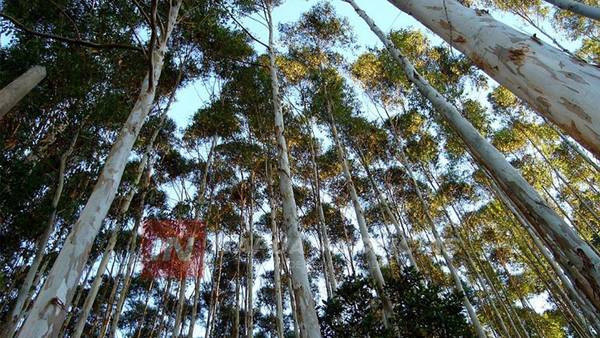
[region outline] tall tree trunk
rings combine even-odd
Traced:
[[[312,168],[313,172],[315,203],[318,210],[319,220],[318,224],[320,236],[323,242],[323,250],[325,258],[325,269],[326,281],[329,285],[328,288],[330,291],[328,296],[332,297],[334,291],[336,290],[337,286],[336,278],[334,270],[328,233],[327,234],[326,224],[321,197],[321,186],[318,166],[316,160],[316,153],[313,140],[314,136],[312,133],[312,128],[308,126],[311,130],[311,136],[310,144]]]
[[[327,110],[329,114],[330,122],[330,127],[339,158],[341,162],[344,176],[346,181],[346,185],[352,201],[357,220],[362,241],[367,259],[369,273],[375,285],[377,293],[383,303],[384,315],[384,325],[391,328],[389,320],[393,318],[393,308],[388,296],[385,294],[385,281],[378,262],[368,230],[363,210],[361,205],[355,188],[346,157],[337,129],[330,101],[327,97]]]
[[[10,316],[1,336],[9,338],[15,334],[15,330],[18,323],[24,316],[24,306],[26,302],[31,296],[33,283],[39,267],[43,259],[48,240],[54,229],[58,208],[58,204],[61,198],[64,187],[65,176],[67,161],[68,157],[72,154],[79,135],[80,130],[79,128],[73,137],[69,146],[60,158],[59,165],[58,182],[51,204],[52,211],[51,212],[43,234],[37,239],[36,248],[33,261],[19,290],[16,302],[11,312]]]
[[[138,190],[136,188],[132,188],[128,193],[119,211],[119,216],[121,220],[112,232],[103,254],[103,257],[97,270],[94,280],[86,298],[76,326],[73,338],[79,338],[83,332],[86,322],[102,281],[104,273],[115,246],[124,221],[125,215],[128,211],[132,200]],[[154,147],[154,143],[166,119],[166,114],[174,97],[175,88],[174,88],[166,108],[162,114],[159,124],[155,129],[146,147],[142,159],[138,165],[134,179],[132,183],[133,187],[137,187],[140,183],[144,170],[147,169],[147,175],[150,175],[154,161],[150,160]],[[142,191],[146,190],[149,184],[149,179],[145,179],[141,187]]]
[[[152,279],[147,290],[144,304],[144,308],[136,329],[137,333],[135,336],[136,338],[140,338],[141,333],[145,325],[145,321],[148,307],[149,301],[152,296],[152,290],[154,283],[155,279]]]
[[[214,155],[214,149],[218,141],[218,137],[216,134],[212,139],[211,144],[202,178],[200,189],[199,188],[196,204],[195,219],[200,221],[200,213],[201,207],[204,202],[205,198],[206,188],[208,180],[208,174],[210,170],[212,163]],[[189,338],[193,338],[194,328],[195,324],[197,315],[197,309],[199,301],[200,293],[200,281],[198,277],[194,283],[194,292],[193,305],[190,320],[190,325],[187,336]],[[203,241],[206,241],[207,235],[206,233]],[[201,275],[201,272],[198,272],[199,276]],[[214,236],[218,237],[218,233]]]
[[[579,1],[569,0],[545,0],[545,1],[558,7],[562,9],[570,11],[574,13],[596,20],[600,20],[600,8],[588,5],[585,4]]]
[[[593,305],[586,300],[585,294],[582,294],[575,289],[572,282],[558,265],[547,248],[535,232],[533,228],[521,213],[517,210],[504,193],[499,190],[493,181],[491,181],[491,187],[495,194],[504,205],[508,208],[518,221],[519,223],[523,224],[525,229],[529,235],[533,242],[552,269],[558,277],[569,296],[570,301],[575,301],[579,306],[586,317],[595,327],[600,328],[600,322],[598,322],[598,314],[593,307]]]
[[[42,66],[34,66],[20,76],[5,87],[0,90],[0,119],[6,115],[12,108],[46,77],[46,68]]]
[[[238,237],[238,252],[236,266],[236,273],[235,300],[234,321],[232,331],[232,338],[239,338],[240,320],[239,316],[240,310],[240,306],[239,302],[241,285],[240,266],[242,247],[242,233],[241,228]],[[243,219],[243,215],[241,215],[240,219]]]
[[[272,168],[269,162],[267,165],[267,172],[268,188],[270,208],[270,213],[272,248],[272,252],[274,264],[274,279],[276,314],[277,338],[283,338],[284,336],[283,309],[282,298],[280,258],[279,249],[279,233],[276,221],[276,207],[272,176]]]
[[[400,244],[407,255],[410,263],[413,268],[419,271],[419,269],[410,247],[406,238],[404,231],[401,229],[399,220],[398,219],[389,206],[388,200],[383,194],[374,179],[368,164],[361,150],[355,144],[354,148],[358,155],[360,161],[366,173],[370,183],[373,188],[380,203],[383,205],[385,213],[391,220],[396,230],[397,236],[400,236],[401,240]]]
[[[173,327],[172,333],[172,337],[178,337],[180,329],[182,323],[182,319],[183,307],[185,303],[186,278],[182,276],[179,281],[178,298],[176,311],[175,320]]]
[[[248,253],[247,257],[246,294],[247,297],[246,302],[246,338],[253,338],[253,293],[254,271],[254,228],[253,224],[254,204],[254,196],[253,192],[254,188],[254,171],[250,175],[249,204],[248,221]]]
[[[293,285],[293,289],[299,309],[299,324],[303,337],[312,338],[321,337],[315,302],[312,295],[308,278],[308,272],[299,227],[296,204],[294,196],[290,166],[288,158],[288,152],[286,140],[284,134],[284,122],[279,93],[279,86],[274,45],[273,22],[271,15],[271,3],[267,0],[266,7],[269,30],[269,46],[270,70],[275,120],[275,130],[278,148],[280,192],[283,203],[283,213],[287,236],[287,250],[290,261],[290,269]]]
[[[596,308],[600,310],[600,257],[591,246],[587,243],[550,208],[545,203],[539,194],[525,180],[516,169],[511,166],[501,153],[482,137],[478,132],[460,113],[455,107],[443,98],[416,70],[407,58],[402,56],[400,52],[366,14],[351,0],[344,0],[352,4],[357,11],[384,43],[396,61],[402,66],[407,77],[445,119],[464,142],[472,156],[490,172],[501,188],[528,219],[541,237],[553,251],[564,270],[568,272],[569,276],[594,304]],[[454,7],[458,6],[454,0],[447,0],[449,4],[454,2]],[[423,0],[422,3],[436,2],[432,0]],[[474,18],[480,19],[476,14]],[[465,11],[470,11],[460,6]]]
[[[553,47],[520,32],[494,19],[485,11],[467,8],[455,0],[389,0],[397,8],[411,15],[469,58],[492,78],[529,104],[539,113],[553,122],[593,153],[596,157],[600,157],[600,113],[597,108],[597,99],[600,88],[600,70],[592,65],[584,63]]]
[[[108,156],[98,181],[87,203],[74,226],[55,262],[43,287],[34,304],[30,314],[18,336],[20,338],[56,336],[66,315],[78,282],[97,234],[117,191],[125,166],[133,145],[154,100],[157,86],[162,70],[169,37],[175,25],[182,0],[177,0],[169,10],[168,20],[165,31],[161,37],[158,49],[151,51],[152,74],[148,73],[143,81],[137,101],[124,127],[121,131]]]

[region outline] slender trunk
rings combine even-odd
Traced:
[[[135,264],[138,258],[137,240],[138,230],[141,222],[145,201],[145,190],[142,194],[140,203],[141,205],[136,218],[134,227],[131,236],[128,250],[130,253],[128,260],[122,289],[115,307],[109,334],[109,338],[115,337],[122,310],[128,295]]]
[[[536,38],[524,34],[495,19],[485,11],[467,8],[455,0],[389,0],[400,10],[408,13],[446,41],[469,57],[474,63],[491,77],[530,105],[541,115],[545,116],[592,152],[596,157],[600,157],[600,114],[597,108],[597,101],[600,85],[600,71],[592,65],[582,62],[555,48],[540,41]]]
[[[249,204],[248,221],[248,234],[249,236],[248,241],[249,243],[248,248],[247,267],[246,304],[246,338],[253,338],[253,290],[254,268],[254,229],[253,222],[254,196],[253,192],[254,188],[254,172],[252,172],[250,179]]]
[[[217,310],[219,302],[220,286],[221,282],[223,258],[225,250],[221,249],[220,254],[218,258],[217,265],[215,268],[216,279],[215,284],[212,291],[209,310],[206,327],[205,338],[209,338],[211,334],[215,319],[217,314]],[[188,338],[191,338],[188,334]]]
[[[398,153],[400,161],[408,175],[415,190],[418,198],[424,211],[426,220],[429,224],[437,246],[443,257],[454,281],[455,287],[457,291],[461,296],[472,323],[479,337],[485,337],[485,334],[474,309],[464,290],[461,280],[449,254],[447,252],[443,241],[438,232],[434,221],[429,211],[430,209],[428,203],[423,195],[413,172],[409,167],[404,151],[401,144],[398,144]]]
[[[145,322],[148,306],[149,301],[152,296],[152,290],[154,283],[155,279],[152,279],[146,292],[146,296],[144,304],[144,308],[142,312],[142,316],[141,316],[139,321],[138,321],[136,338],[140,338],[141,333],[145,325]]]
[[[208,173],[209,173],[214,155],[214,149],[216,145],[218,140],[218,136],[216,134],[212,139],[211,145],[207,159],[205,168],[202,179],[200,188],[198,192],[195,220],[200,220],[200,210],[205,198],[206,188],[208,180]],[[193,305],[190,320],[190,325],[187,336],[189,338],[193,338],[194,328],[195,324],[197,315],[197,309],[199,301],[200,293],[200,280],[196,279],[194,285],[194,294]],[[206,240],[207,234],[204,238],[205,242]],[[199,277],[201,274],[199,271]],[[218,237],[218,234],[215,235]]]
[[[492,180],[491,186],[496,195],[507,207],[515,217],[519,223],[523,224],[525,229],[536,246],[552,269],[558,277],[569,296],[570,300],[573,300],[578,303],[583,312],[593,325],[600,327],[600,323],[598,321],[597,311],[594,310],[593,305],[586,301],[586,297],[575,289],[572,282],[565,274],[542,241],[535,232],[533,228],[525,218],[514,206],[506,196],[506,195],[499,190]]]
[[[232,330],[232,338],[238,338],[239,336],[240,320],[239,316],[240,308],[239,302],[241,285],[240,266],[242,247],[242,240],[241,229],[238,238],[238,251],[236,267],[236,272],[235,277],[236,275],[235,298],[235,305],[234,322]],[[241,218],[243,220],[243,214]]]
[[[272,176],[272,167],[268,162],[267,172],[269,200],[270,206],[270,213],[272,248],[272,252],[274,264],[274,284],[275,292],[276,314],[277,338],[283,338],[284,336],[283,327],[284,329],[283,318],[282,289],[281,286],[279,246],[279,238],[278,229],[276,221],[276,207]]]
[[[308,278],[308,272],[299,227],[296,204],[294,196],[290,166],[288,158],[287,143],[284,134],[284,122],[279,93],[279,86],[274,45],[273,22],[271,15],[271,8],[269,3],[266,10],[269,28],[269,45],[270,71],[272,86],[272,95],[274,107],[275,123],[275,131],[278,147],[280,190],[281,197],[283,201],[283,213],[287,236],[287,250],[290,261],[290,270],[293,283],[293,289],[299,309],[299,324],[303,337],[312,338],[321,337],[315,302],[312,295]]]
[[[478,132],[460,113],[456,108],[442,97],[425,79],[420,76],[412,64],[401,53],[365,13],[357,7],[353,0],[346,0],[354,5],[355,9],[384,43],[396,61],[402,66],[407,77],[446,120],[465,143],[472,156],[482,164],[494,177],[502,188],[518,208],[528,219],[559,260],[560,264],[598,309],[600,309],[600,257],[591,246],[587,243],[550,208],[544,202],[540,195],[525,180],[516,169],[511,166],[501,153],[482,137]],[[447,0],[449,7],[458,8],[470,14],[470,10],[458,5],[455,0]],[[418,3],[437,3],[433,0],[422,0]],[[475,23],[480,20],[479,16],[473,14]],[[402,3],[413,3],[413,0],[407,0]],[[428,12],[434,13],[438,10],[430,10]],[[468,22],[460,21],[461,25]],[[458,15],[455,10],[454,15]]]
[[[46,68],[42,66],[34,66],[5,87],[0,90],[0,119],[6,115],[12,108],[46,77]]]
[[[398,219],[389,206],[388,200],[383,194],[374,179],[370,169],[360,149],[355,146],[355,149],[358,155],[360,161],[366,173],[370,183],[374,190],[378,198],[379,202],[383,205],[385,213],[390,219],[395,227],[396,233],[400,236],[401,240],[400,244],[407,255],[410,263],[412,267],[419,271],[419,269],[410,247],[406,238],[404,231],[401,229],[399,220]]]
[[[334,143],[336,147],[338,156],[341,162],[344,175],[346,181],[346,185],[352,201],[358,225],[366,256],[370,276],[375,284],[375,288],[379,297],[381,298],[383,304],[384,324],[386,328],[390,327],[390,321],[393,316],[393,308],[388,296],[385,293],[385,281],[378,262],[368,230],[363,210],[358,197],[353,181],[341,141],[337,131],[336,123],[334,119],[333,112],[329,98],[327,97],[327,104],[326,108],[330,119],[330,128],[333,135]]]
[[[545,0],[545,1],[558,7],[564,10],[570,11],[576,14],[587,17],[591,19],[598,20],[600,21],[600,8],[588,5],[578,1],[570,0]]]
[[[596,222],[600,223],[600,218],[594,210],[580,194],[564,177],[561,172],[557,169],[546,155],[542,150],[530,136],[528,132],[523,127],[517,127],[529,142],[540,156],[541,156],[543,160],[550,168],[558,178],[573,194],[579,202],[592,216],[596,221]]]
[[[115,300],[120,283],[121,277],[126,266],[127,252],[123,254],[119,264],[119,268],[116,275],[113,278],[113,270],[114,264],[111,268],[109,274],[113,279],[112,287],[107,301],[105,297],[107,288],[104,289],[104,293],[100,299],[103,300],[106,305],[106,309],[105,313],[98,317],[92,328],[91,332],[95,332],[96,327],[100,324],[100,330],[97,337],[103,338],[105,335],[111,319],[113,314],[113,309],[115,305]],[[93,312],[95,313],[99,313],[100,303],[95,303],[98,305]]]
[[[58,204],[61,198],[64,186],[65,175],[67,162],[68,157],[72,154],[79,135],[79,129],[73,137],[69,146],[65,152],[61,155],[59,163],[58,183],[51,204],[52,211],[51,212],[43,234],[37,239],[36,248],[33,261],[19,290],[16,302],[11,312],[10,318],[3,331],[2,337],[10,338],[15,334],[15,330],[19,320],[23,318],[26,300],[31,297],[33,282],[39,267],[44,257],[44,253],[49,238],[53,231],[58,210]],[[0,103],[2,94],[0,92]]]
[[[182,0],[177,0],[170,9],[166,29],[156,50],[151,51],[152,57],[152,74],[148,73],[143,81],[138,99],[125,125],[113,146],[104,166],[98,181],[87,203],[74,226],[55,262],[43,287],[34,304],[30,315],[27,319],[18,337],[20,338],[56,336],[60,328],[70,304],[78,282],[97,234],[117,191],[128,157],[139,132],[154,100],[157,86],[162,70],[168,39],[175,25]]]
[[[330,298],[337,287],[336,277],[333,266],[333,263],[330,246],[329,237],[327,233],[326,224],[321,197],[321,189],[318,165],[316,161],[316,153],[314,145],[313,138],[311,138],[310,143],[312,168],[313,170],[313,177],[315,189],[314,193],[315,197],[315,203],[318,210],[319,218],[319,224],[318,224],[320,236],[323,242],[323,248],[325,260],[325,269],[326,281],[328,284],[329,294]],[[312,134],[312,127],[311,132]]]
[[[178,337],[181,324],[182,324],[182,319],[183,307],[185,303],[185,299],[186,281],[185,277],[182,276],[179,281],[178,299],[177,304],[176,314],[172,332],[172,337]]]
[[[92,284],[85,300],[77,322],[75,326],[75,330],[72,337],[77,338],[81,337],[82,334],[89,315],[103,279],[104,273],[108,264],[118,237],[121,226],[120,223],[113,230],[103,253],[103,255]]]

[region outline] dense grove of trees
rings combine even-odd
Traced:
[[[355,0],[317,1],[295,21],[272,14],[293,0],[0,0],[0,297],[1,337],[481,337],[598,337],[600,333],[600,1],[596,0],[389,0],[394,7],[424,25],[384,31]],[[200,276],[152,278],[142,273],[140,232],[146,219],[204,221],[206,234],[203,272]],[[173,106],[183,88],[204,88],[201,106],[185,124],[173,120]],[[368,46],[360,46],[354,32],[359,23],[374,37]],[[340,7],[355,10],[352,19],[339,15]],[[524,34],[516,24],[536,33]]]

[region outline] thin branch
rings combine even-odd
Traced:
[[[148,15],[141,4],[140,4],[138,0],[132,0],[134,4],[140,12],[144,18],[148,25],[152,25],[150,17]]]
[[[53,0],[49,0],[49,2],[53,4],[71,23],[73,26],[79,39],[81,39],[81,35],[77,25],[75,21],[72,16],[68,14],[65,10],[54,1]]]
[[[148,71],[148,91],[152,90],[154,86],[154,70],[153,63],[154,51],[157,40],[157,31],[156,22],[158,2],[157,0],[152,0],[151,9],[150,25],[151,31],[151,36],[149,45],[148,50],[149,54]]]
[[[63,42],[70,43],[92,48],[99,49],[122,49],[138,51],[143,53],[142,49],[138,47],[130,45],[111,43],[98,43],[72,38],[45,33],[35,31],[27,27],[19,21],[13,17],[4,13],[0,13],[0,17],[4,18],[11,22],[14,26],[20,29],[29,34],[40,37],[54,40]]]
[[[224,6],[223,7],[230,17],[250,38],[258,43],[264,47],[268,50],[271,48],[269,46],[258,39],[240,23],[224,4]]]

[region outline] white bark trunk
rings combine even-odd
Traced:
[[[366,14],[356,6],[357,11],[365,20],[386,46],[396,61],[402,66],[407,77],[432,104],[436,110],[440,113],[464,142],[472,156],[490,172],[515,205],[535,228],[569,276],[586,295],[596,308],[600,310],[600,257],[591,246],[587,243],[549,207],[537,192],[525,180],[516,169],[511,166],[501,153],[482,137],[478,132],[460,113],[456,108],[442,97],[416,70],[407,58],[403,57],[400,52]],[[423,0],[424,3],[432,0]]]
[[[117,226],[113,231],[106,247],[103,253],[102,259],[98,268],[93,282],[88,293],[76,324],[74,333],[72,337],[75,338],[80,338],[85,327],[86,322],[95,300],[101,284],[106,268],[107,267],[115,245],[117,241],[119,231],[121,226]]]
[[[325,258],[326,278],[326,283],[328,283],[329,297],[332,297],[337,287],[336,277],[334,271],[329,238],[326,227],[326,223],[321,198],[321,187],[318,166],[316,160],[316,153],[313,140],[310,141],[311,157],[315,189],[315,202],[318,210],[319,218],[319,225],[318,223],[319,230],[323,243],[323,249]]]
[[[53,231],[58,210],[58,204],[61,198],[64,187],[65,175],[68,157],[72,154],[79,135],[79,129],[74,136],[67,150],[61,156],[59,163],[58,183],[51,204],[52,210],[43,234],[38,239],[36,245],[36,251],[34,255],[34,259],[31,265],[20,289],[8,323],[3,333],[3,337],[11,338],[15,333],[15,330],[18,323],[24,316],[23,310],[26,309],[27,302],[32,296],[32,286],[36,286],[34,280],[44,256],[45,249],[49,238]]]
[[[139,132],[154,100],[157,86],[162,70],[164,58],[167,48],[167,41],[174,27],[182,1],[178,0],[170,9],[166,32],[162,36],[158,50],[153,51],[152,63],[153,83],[149,84],[149,73],[145,77],[136,103],[110,152],[98,181],[87,203],[74,226],[55,262],[43,287],[34,304],[30,314],[18,336],[20,338],[56,336],[64,319],[95,238],[114,198],[122,176],[129,155]]]
[[[122,227],[122,223],[119,223],[112,232],[106,247],[103,253],[102,259],[96,273],[96,275],[84,302],[84,304],[75,327],[73,338],[79,338],[82,334],[90,312],[100,287],[103,277],[105,271]],[[166,112],[168,111],[174,95],[172,95],[157,127],[154,131],[147,145],[143,156],[136,170],[136,174],[132,183],[133,187],[127,194],[119,211],[119,216],[124,216],[128,211],[131,203],[138,189],[136,189],[140,182],[145,168],[148,164],[147,173],[149,176],[153,166],[153,162],[148,163],[154,148],[154,143],[159,133],[166,118]],[[150,182],[147,178],[141,188],[145,190]]]
[[[172,333],[172,337],[179,337],[179,333],[182,322],[182,318],[183,306],[185,302],[186,279],[181,277],[179,285],[177,307],[175,321],[173,327]]]
[[[273,188],[272,175],[272,170],[270,164],[267,171],[269,198],[271,213],[270,222],[271,220],[272,242],[272,252],[274,264],[274,280],[276,308],[276,316],[277,338],[283,338],[284,336],[283,327],[284,329],[283,316],[282,291],[281,285],[279,243],[279,233],[276,221],[276,206]]]
[[[567,10],[580,15],[596,20],[600,20],[600,8],[592,6],[587,5],[581,2],[572,0],[545,0],[545,1],[558,7],[562,9]]]
[[[600,157],[600,112],[597,108],[597,99],[600,94],[600,69],[575,59],[555,48],[520,32],[494,19],[485,11],[470,9],[465,7],[455,0],[389,0],[393,5],[412,16],[467,56],[480,68],[490,76],[533,107],[539,113],[549,119],[592,152],[596,157]]]
[[[279,86],[274,45],[273,26],[270,3],[267,10],[269,27],[269,45],[270,67],[275,118],[275,130],[278,147],[278,153],[280,188],[281,197],[283,202],[283,212],[287,238],[287,249],[290,262],[290,269],[293,285],[293,289],[299,309],[300,318],[299,323],[301,334],[305,337],[310,338],[321,337],[319,324],[314,301],[309,282],[306,261],[304,255],[302,239],[299,230],[297,211],[294,195],[286,140],[284,134],[284,122],[279,95]]]
[[[384,312],[384,323],[385,327],[390,327],[390,320],[393,316],[393,311],[392,306],[385,292],[385,281],[381,271],[377,257],[375,253],[364,215],[364,212],[360,203],[353,181],[350,171],[345,152],[342,146],[332,112],[332,106],[327,98],[327,108],[331,120],[330,126],[337,152],[342,164],[343,173],[346,181],[346,185],[348,189],[353,205],[365,253],[366,254],[369,273],[375,284],[377,293],[382,300]]]
[[[8,112],[40,82],[46,77],[46,68],[41,66],[34,66],[9,84],[0,91],[0,119],[5,116]]]

